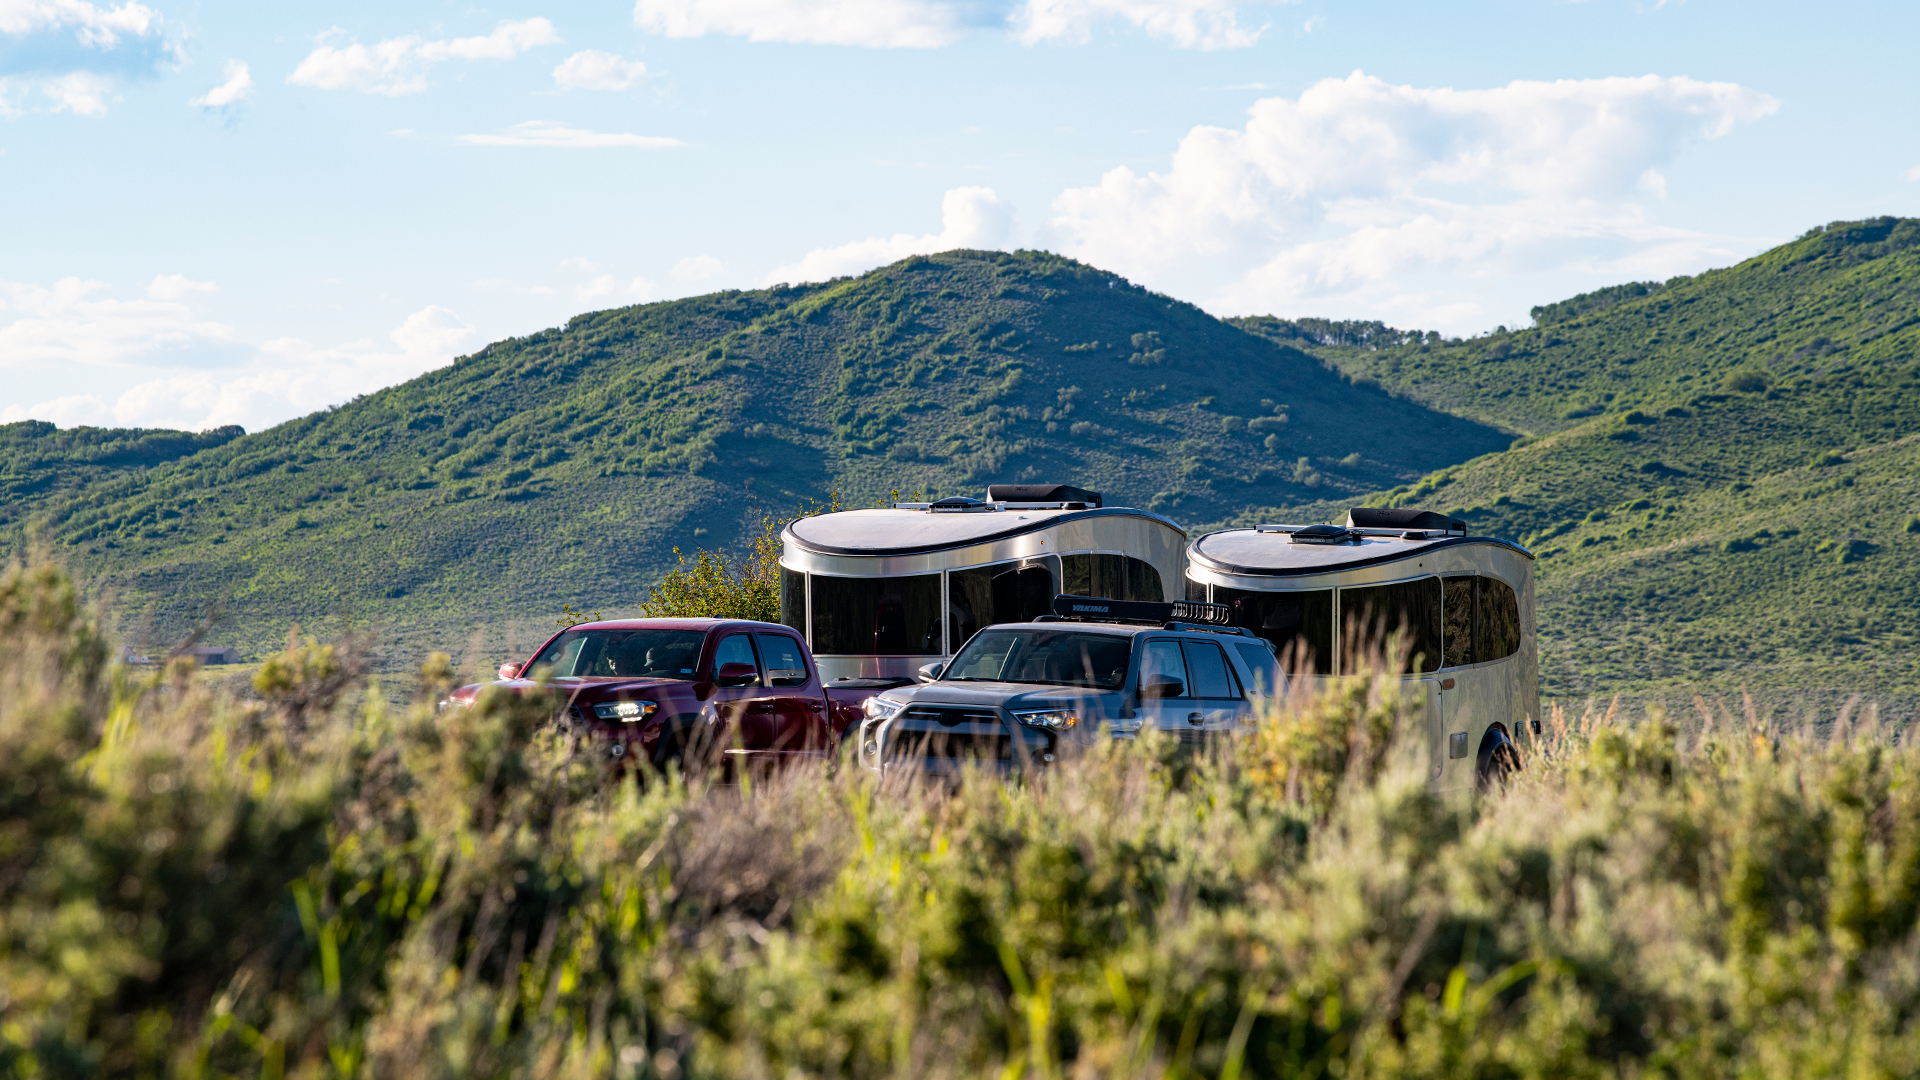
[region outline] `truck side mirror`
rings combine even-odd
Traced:
[[[518,677],[520,669],[519,665],[511,662],[501,664],[498,670],[498,677],[502,680],[512,680]]]
[[[945,668],[944,663],[934,662],[921,666],[917,671],[917,677],[920,682],[929,683],[937,681],[941,676]]]
[[[754,664],[742,662],[730,662],[721,665],[715,674],[715,684],[721,687],[753,686],[758,680],[758,672]]]
[[[1139,696],[1143,699],[1159,699],[1184,697],[1184,682],[1167,676],[1157,676],[1149,679],[1141,688]]]

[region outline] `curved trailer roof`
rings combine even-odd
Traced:
[[[1157,514],[1132,508],[1048,509],[1009,507],[959,511],[895,508],[853,510],[798,519],[786,528],[786,539],[805,550],[826,555],[882,557],[915,555],[977,545],[1071,523],[1110,518],[1134,518],[1158,523],[1186,535],[1179,525]]]
[[[1336,543],[1295,543],[1287,534],[1276,530],[1230,529],[1203,534],[1189,548],[1190,564],[1219,573],[1250,577],[1296,577],[1339,572],[1393,562],[1443,549],[1472,545],[1492,545],[1511,550],[1531,560],[1536,556],[1523,546],[1504,539],[1480,536],[1418,537],[1362,535],[1353,540]]]

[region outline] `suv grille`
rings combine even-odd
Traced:
[[[888,742],[888,757],[925,757],[961,760],[1011,761],[1016,758],[1017,750],[1000,714],[989,708],[951,706],[917,705],[908,707],[896,721]],[[977,730],[958,730],[964,724]]]

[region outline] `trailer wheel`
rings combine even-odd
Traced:
[[[1477,757],[1476,776],[1478,786],[1482,791],[1505,782],[1520,771],[1522,765],[1518,750],[1502,728],[1495,727],[1487,732],[1482,741]]]

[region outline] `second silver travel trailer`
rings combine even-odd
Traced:
[[[1353,669],[1369,645],[1396,631],[1405,633],[1407,676],[1423,700],[1432,782],[1442,789],[1470,787],[1519,766],[1518,740],[1539,731],[1539,698],[1532,552],[1509,540],[1467,535],[1465,523],[1426,511],[1355,508],[1343,525],[1267,525],[1206,533],[1191,544],[1186,572],[1187,598],[1229,605],[1234,623],[1269,639],[1294,677],[1330,677]]]
[[[921,666],[949,659],[976,630],[997,623],[1022,622],[1050,612],[1054,597],[1063,593],[1120,600],[1181,600],[1186,533],[1172,521],[1144,510],[1104,506],[1100,494],[1067,485],[992,485],[983,501],[960,497],[819,515],[796,520],[782,532],[782,621],[805,635],[824,679],[913,677]]]

